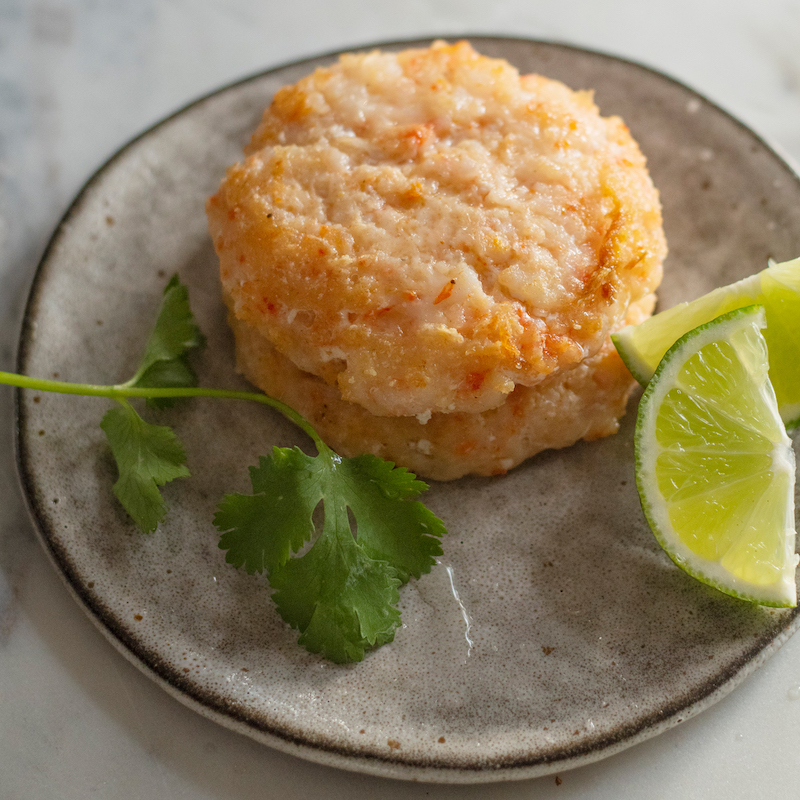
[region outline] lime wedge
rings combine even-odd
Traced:
[[[800,425],[800,372],[797,368],[800,352],[800,258],[773,265],[759,273],[727,286],[721,287],[689,303],[683,303],[655,315],[641,324],[625,328],[612,336],[615,346],[634,377],[643,385],[649,381],[664,354],[675,341],[686,332],[731,310],[757,303],[765,306],[767,317],[766,337],[769,353],[770,375],[784,424],[789,430]]]
[[[660,363],[640,402],[635,435],[637,483],[644,513],[658,541],[675,563],[692,576],[730,595],[768,606],[796,606],[794,504],[795,461],[792,445],[782,422],[768,374],[768,348],[761,332],[767,320],[762,306],[748,306],[728,313],[685,334],[669,350]]]

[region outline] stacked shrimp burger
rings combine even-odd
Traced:
[[[340,454],[375,453],[429,478],[445,480],[468,474],[501,474],[539,451],[615,433],[634,382],[610,343],[610,332],[650,315],[666,249],[659,200],[640,151],[620,118],[601,118],[591,96],[537,75],[521,75],[507,62],[481,56],[467,43],[436,43],[431,48],[350,55],[277,92],[245,152],[246,160],[231,167],[207,210],[241,370],[252,383],[299,410]]]

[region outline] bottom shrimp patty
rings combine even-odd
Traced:
[[[581,439],[592,440],[615,433],[635,382],[608,338],[598,353],[571,369],[562,370],[534,387],[518,386],[501,406],[484,412],[432,413],[429,418],[375,416],[358,404],[343,399],[338,389],[312,374],[299,369],[255,329],[230,314],[230,321],[236,340],[237,366],[246,378],[268,394],[288,404],[304,415],[333,449],[347,457],[369,452],[410,469],[422,477],[437,480],[452,480],[468,474],[500,475],[542,450],[566,447]],[[625,322],[635,324],[650,314],[655,299],[651,295],[630,308]]]

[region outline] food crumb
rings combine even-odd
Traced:
[[[420,439],[414,444],[417,450],[425,455],[430,455],[432,447],[430,441],[426,439]]]
[[[426,409],[425,411],[417,414],[416,417],[417,421],[424,426],[430,419],[432,415],[432,409]]]

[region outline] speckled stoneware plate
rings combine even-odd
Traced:
[[[187,444],[193,477],[168,486],[169,520],[152,536],[138,534],[110,494],[116,473],[98,424],[107,401],[27,393],[19,401],[19,462],[29,504],[47,550],[79,601],[118,649],[173,695],[206,716],[279,749],[325,764],[392,777],[443,782],[482,782],[535,776],[599,759],[662,731],[713,704],[774,652],[798,625],[797,611],[756,608],[721,595],[682,574],[659,549],[641,514],[633,477],[633,403],[618,436],[535,458],[505,477],[432,485],[426,500],[450,527],[440,565],[402,590],[403,626],[392,643],[353,666],[334,666],[304,651],[270,604],[267,582],[226,566],[211,519],[224,492],[248,490],[248,468],[273,445],[309,444],[288,423],[262,407],[196,400],[162,414]],[[193,305],[211,343],[199,362],[204,385],[239,386],[202,205],[240,151],[276,88],[334,59],[329,55],[260,74],[192,104],[125,147],[87,185],[63,220],[37,273],[27,312],[18,366],[30,375],[112,384],[129,376],[139,356],[165,281],[176,269],[190,286]],[[582,88],[593,88],[603,113],[621,113],[641,144],[663,198],[670,253],[661,298],[664,307],[760,269],[770,257],[783,260],[800,254],[800,183],[788,167],[753,133],[688,88],[636,64],[566,46],[524,40],[471,37],[478,50]]]

